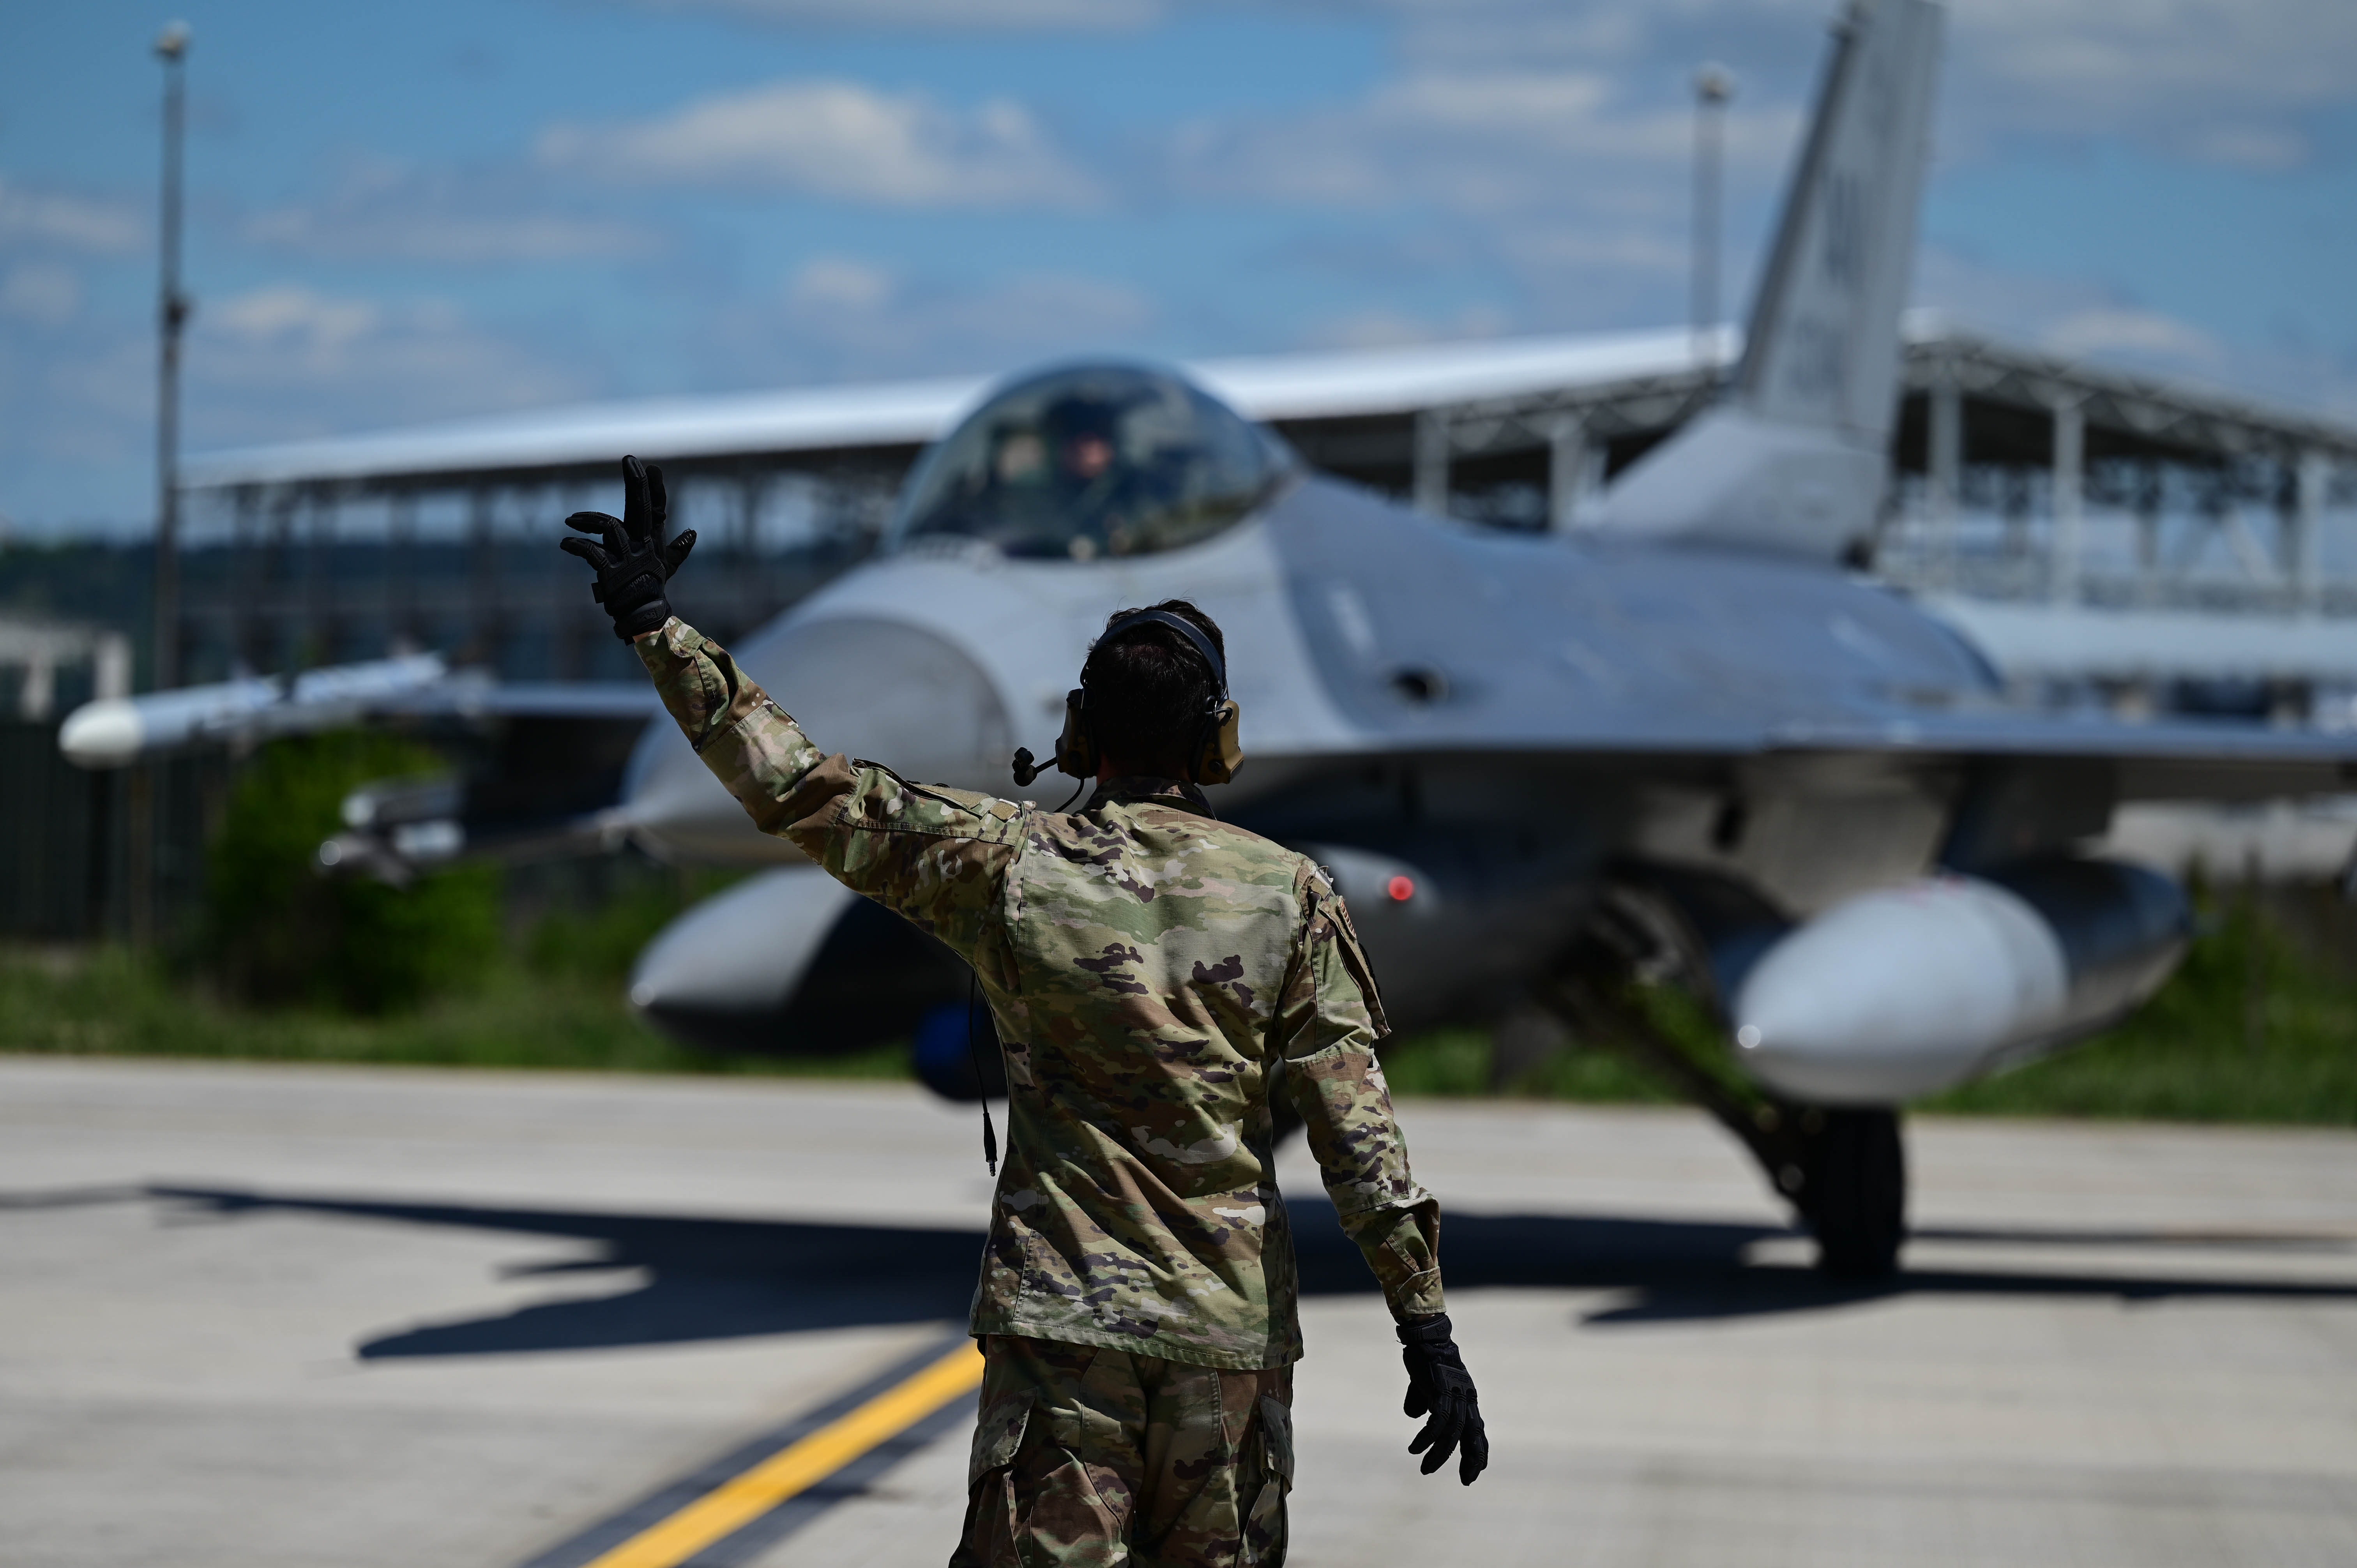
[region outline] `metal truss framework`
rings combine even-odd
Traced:
[[[1874,570],[1899,586],[2000,599],[2357,618],[2357,530],[2331,526],[2357,497],[2357,431],[2187,386],[2122,373],[1944,328],[1913,333],[1907,347],[1889,503],[1873,551]],[[191,679],[375,656],[388,648],[436,647],[511,674],[560,679],[625,673],[600,620],[551,543],[566,511],[613,503],[611,471],[600,465],[243,484],[195,492],[180,634]],[[1312,465],[1471,522],[1519,529],[1576,529],[1600,486],[1716,397],[1729,365],[1703,360],[1656,374],[1385,414],[1279,421],[1277,427]],[[868,553],[917,446],[713,456],[668,465],[675,519],[700,531],[712,569],[699,575],[696,612],[721,635],[739,635]],[[782,542],[770,524],[784,507],[797,520]]]

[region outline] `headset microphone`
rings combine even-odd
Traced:
[[[1178,633],[1202,655],[1212,675],[1214,691],[1203,713],[1192,756],[1193,780],[1200,785],[1231,782],[1243,759],[1238,734],[1240,707],[1228,693],[1224,658],[1200,628],[1174,613],[1151,608],[1117,619],[1092,646],[1092,651],[1140,625],[1159,625]],[[1095,777],[1101,762],[1087,715],[1086,664],[1084,660],[1082,684],[1067,693],[1065,723],[1056,746],[1052,765],[1067,775],[1085,781]],[[1017,786],[1027,786],[1048,769],[1028,748],[1019,748],[1013,758],[1013,777]]]

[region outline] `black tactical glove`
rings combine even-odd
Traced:
[[[1421,1472],[1430,1476],[1446,1464],[1452,1451],[1461,1448],[1459,1468],[1461,1484],[1469,1486],[1488,1466],[1489,1449],[1476,1389],[1452,1337],[1451,1320],[1444,1314],[1396,1326],[1410,1384],[1404,1406],[1405,1415],[1430,1417],[1408,1447],[1411,1454],[1424,1454]]]
[[[592,594],[611,617],[617,637],[626,641],[661,628],[673,614],[667,601],[667,580],[682,567],[697,538],[691,529],[666,543],[667,499],[662,471],[628,456],[622,461],[626,514],[620,521],[600,512],[582,511],[565,518],[567,526],[582,532],[602,535],[602,543],[571,537],[561,542],[560,548],[587,561],[597,572]]]

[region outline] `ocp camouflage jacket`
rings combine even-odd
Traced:
[[[846,886],[901,915],[973,965],[1005,1046],[1011,1129],[971,1323],[974,1333],[1036,1337],[1232,1369],[1281,1366],[1301,1355],[1293,1242],[1274,1177],[1269,1097],[1280,1078],[1300,1112],[1329,1197],[1400,1317],[1441,1312],[1437,1203],[1414,1181],[1372,1045],[1386,1033],[1379,996],[1340,897],[1309,860],[1215,818],[1193,787],[1168,779],[1117,779],[1074,814],[902,779],[884,767],[823,754],[718,645],[674,618],[635,642],[670,711],[707,765],[765,832],[784,836]]]

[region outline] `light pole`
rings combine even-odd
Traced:
[[[1722,67],[1706,63],[1697,72],[1694,81],[1696,101],[1691,317],[1695,357],[1699,362],[1709,353],[1720,314],[1720,249],[1722,171],[1726,108],[1735,88],[1731,75]]]
[[[178,392],[180,339],[190,305],[180,287],[185,58],[190,36],[186,23],[173,22],[159,34],[153,48],[164,69],[162,177],[160,201],[156,470],[157,499],[153,580],[152,687],[161,690],[178,684]],[[126,885],[129,935],[135,947],[151,947],[158,937],[157,856],[158,780],[154,764],[135,764],[126,782]]]
[[[154,598],[153,686],[161,690],[178,682],[178,490],[177,471],[180,341],[191,304],[180,286],[183,146],[185,113],[184,64],[191,33],[184,22],[173,22],[163,29],[153,47],[164,69],[162,181],[161,185],[156,442],[157,490]]]

